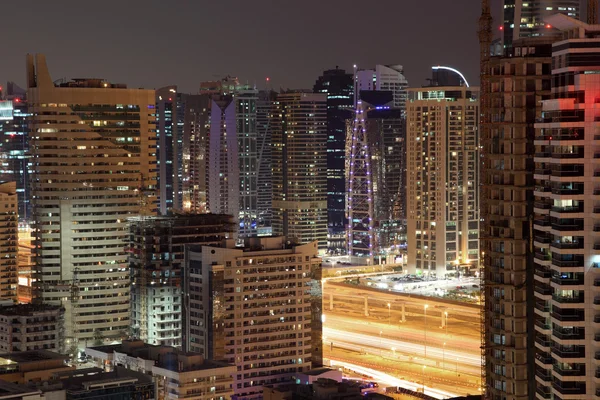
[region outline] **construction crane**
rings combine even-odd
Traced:
[[[487,212],[488,206],[485,201],[489,196],[487,186],[485,185],[487,177],[485,172],[488,167],[489,163],[486,146],[491,138],[489,122],[490,106],[490,66],[492,34],[492,26],[493,20],[491,14],[490,4],[489,0],[481,0],[481,15],[479,19],[478,34],[480,46],[480,133],[482,147],[482,169],[483,175],[481,191],[481,202],[480,211]],[[487,385],[487,367],[486,363],[487,343],[487,319],[485,307],[486,280],[485,271],[485,265],[486,261],[485,252],[486,238],[489,231],[488,226],[489,222],[487,218],[481,222],[480,233],[480,238],[483,244],[481,251],[479,276],[480,280],[480,297],[479,302],[480,306],[481,374],[481,390],[482,398],[486,399]]]
[[[593,25],[597,24],[597,20],[598,10],[597,11],[598,0],[588,0],[587,3],[587,23],[591,25]]]

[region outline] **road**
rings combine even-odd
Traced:
[[[328,282],[324,289],[324,315],[323,344],[326,355],[330,358],[387,373],[393,376],[422,384],[429,379],[438,388],[461,395],[477,393],[481,381],[480,322],[478,306],[447,303],[437,298],[413,298],[383,291],[371,291]],[[402,318],[401,307],[402,302],[405,308],[405,322],[400,322]],[[368,317],[365,314],[365,296],[367,300]],[[333,292],[333,310],[329,296]]]

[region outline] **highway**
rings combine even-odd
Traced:
[[[412,382],[412,386],[399,385],[410,389],[417,383],[430,382],[437,389],[444,389],[449,393],[461,395],[478,393],[481,377],[480,328],[479,307],[467,304],[445,303],[442,299],[404,296],[392,292],[376,291],[327,282],[324,288],[323,305],[324,324],[323,335],[323,344],[326,355],[331,359],[388,374],[396,379]],[[401,322],[401,305],[405,304],[405,322]],[[365,315],[365,296],[368,303],[368,316]],[[447,309],[448,314],[442,327],[442,318]],[[329,296],[333,292],[333,310]]]

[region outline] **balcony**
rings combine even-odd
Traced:
[[[536,385],[536,391],[538,395],[545,399],[550,399],[552,394],[550,389],[549,386],[546,386]]]
[[[539,192],[543,192],[541,193],[547,192],[551,192],[551,187],[547,186],[535,186],[534,191]]]
[[[544,330],[550,330],[551,328],[550,324],[546,323],[545,321],[540,319],[536,319],[535,321],[535,325],[540,328]]]
[[[549,382],[552,380],[552,374],[540,368],[536,368],[535,375],[541,379],[542,381]]]
[[[582,383],[576,382],[568,382],[554,381],[551,386],[560,393],[564,395],[586,395],[586,387],[585,383],[581,382]]]
[[[553,362],[552,358],[549,353],[545,352],[539,352],[537,353],[536,354],[536,359],[540,361],[542,364],[551,365],[553,364]]]
[[[567,308],[562,309],[558,307],[554,307],[551,314],[551,317],[559,321],[570,322],[583,322],[585,319],[585,314],[583,309],[579,309]]]
[[[565,165],[559,164],[557,165],[553,165],[553,168],[551,170],[551,175],[555,177],[580,177],[584,176],[584,167],[581,165]]]
[[[542,261],[550,261],[551,259],[551,255],[549,254],[539,252],[535,252],[534,257],[539,260]]]
[[[585,332],[583,329],[579,330],[563,329],[553,329],[552,334],[553,336],[558,338],[562,340],[581,340],[585,339]]]
[[[543,209],[551,209],[552,205],[550,203],[543,201],[535,201],[534,204],[534,208]]]
[[[583,285],[584,285],[584,278],[583,276],[577,277],[576,278],[570,277],[552,276],[550,281],[564,286]]]
[[[548,312],[550,311],[550,307],[548,306],[546,302],[542,302],[536,301],[535,306],[536,309],[543,312]]]
[[[553,347],[552,350],[552,354],[554,354],[562,358],[585,358],[585,354],[584,347],[580,346],[573,349],[561,349],[558,347]]]
[[[584,266],[584,262],[583,258],[579,258],[571,260],[564,260],[556,258],[552,258],[552,264],[559,267],[582,267]]]
[[[534,236],[534,241],[539,242],[537,243],[549,244],[551,240],[552,239],[548,236],[545,236],[538,235]]]
[[[556,188],[552,188],[551,190],[553,194],[560,195],[583,195],[584,193],[584,189],[583,185],[582,185],[572,188],[566,187]]]
[[[551,271],[545,268],[543,268],[539,266],[537,266],[534,271],[534,274],[542,278],[550,278],[551,276]]]
[[[551,295],[552,293],[552,288],[551,288],[547,286],[535,285],[534,287],[534,291],[542,295]],[[598,304],[600,304],[600,299],[599,302]]]
[[[575,296],[561,296],[553,293],[552,298],[553,300],[560,303],[574,303],[578,304],[580,303],[584,303],[584,297],[583,295]]]
[[[583,221],[576,223],[570,221],[568,222],[564,221],[566,222],[560,222],[552,223],[551,225],[553,230],[554,229],[560,231],[579,231],[583,230]]]
[[[534,170],[534,174],[539,175],[550,175],[551,173],[551,169],[549,168],[537,168]]]
[[[555,212],[564,213],[579,213],[584,211],[583,208],[583,204],[576,206],[565,206],[561,207],[555,206],[551,207],[551,211]]]
[[[550,341],[547,336],[548,335],[544,335],[536,334],[535,340],[536,342],[544,347],[550,347]],[[596,353],[599,354],[600,354],[600,352]]]
[[[583,249],[584,245],[583,241],[565,242],[556,242],[556,241],[551,243],[551,246],[555,248],[562,249]]]
[[[575,369],[571,369],[569,368],[565,369],[558,367],[560,366],[556,364],[554,365],[553,366],[553,370],[562,376],[585,376],[585,368]]]

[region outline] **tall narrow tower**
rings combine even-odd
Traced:
[[[363,103],[360,99],[357,103],[356,115],[352,126],[352,130],[347,137],[347,185],[348,189],[347,196],[348,240],[348,254],[350,258],[357,257],[371,259],[373,255],[373,222],[374,206],[372,197],[373,193],[372,170],[370,162],[371,156],[369,149],[365,120],[367,115]]]

